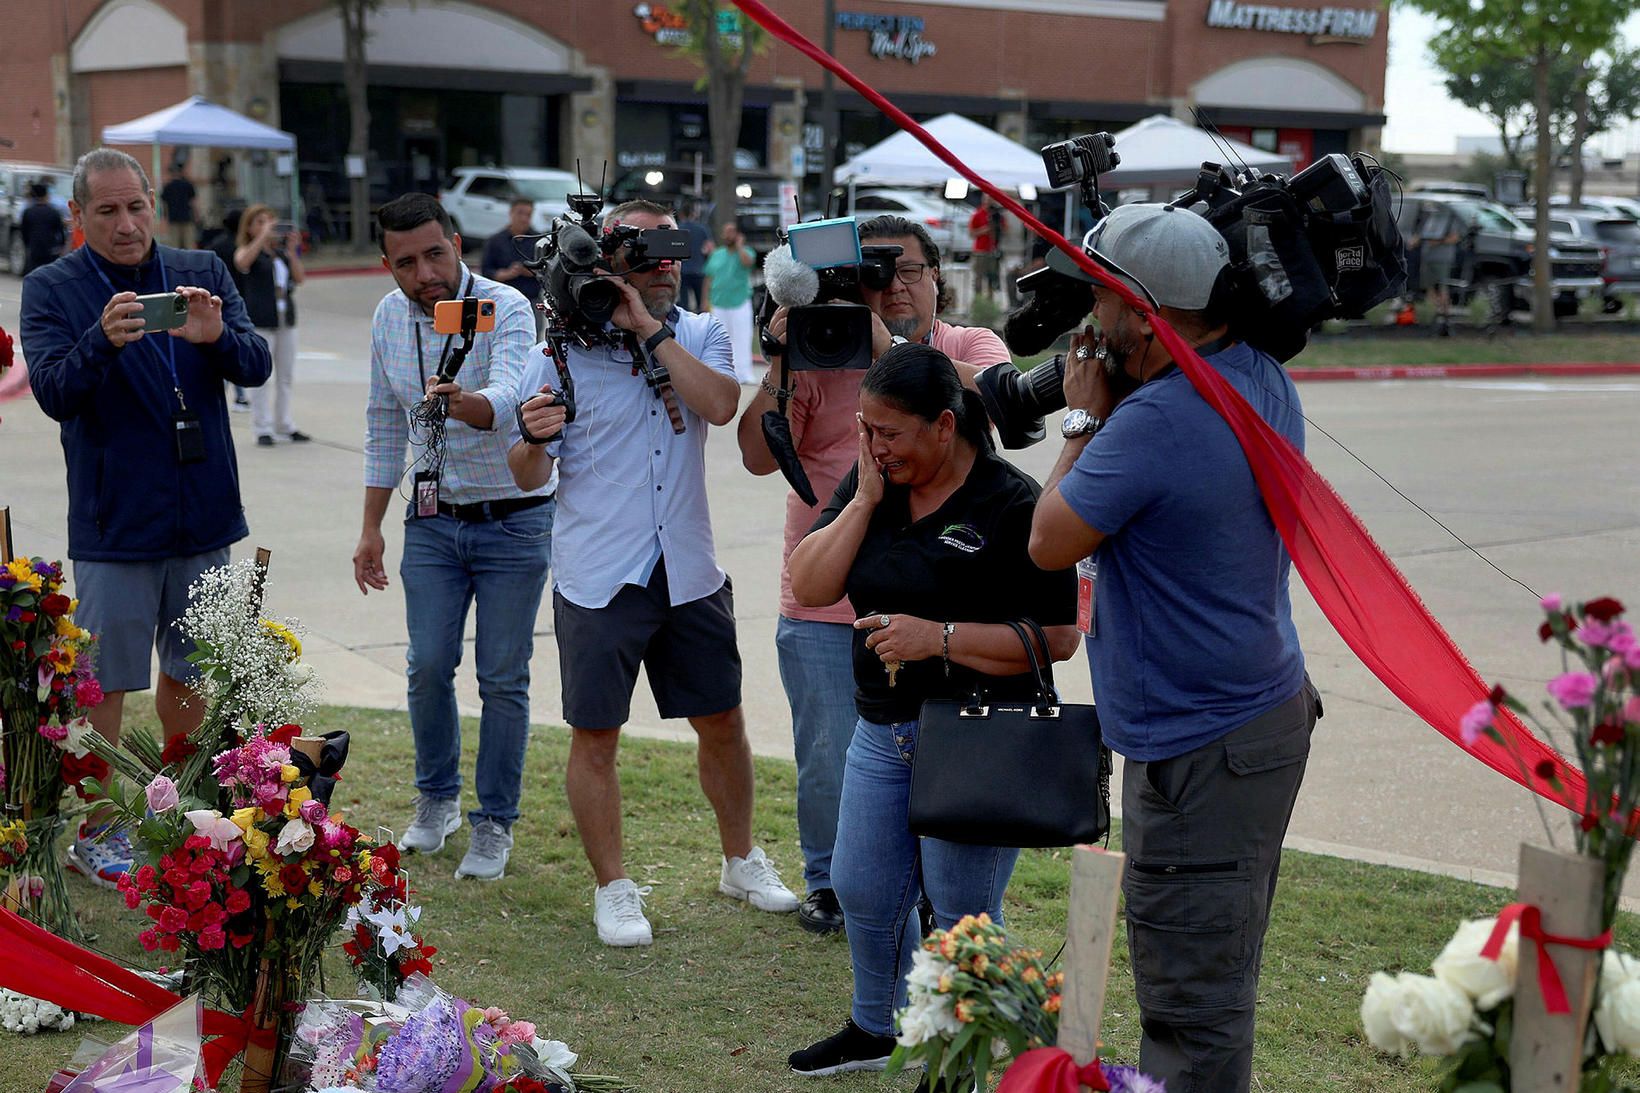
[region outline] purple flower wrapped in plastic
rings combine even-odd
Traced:
[[[432,1001],[409,1017],[401,1028],[382,1046],[377,1063],[376,1086],[379,1093],[440,1093],[444,1090],[464,1088],[467,1079],[481,1068],[468,1028],[482,1019],[475,1011],[469,1021],[467,1004],[440,992]],[[488,1088],[494,1082],[484,1081],[478,1088]]]
[[[1166,1093],[1165,1083],[1160,1080],[1144,1074],[1135,1066],[1102,1066],[1102,1068],[1112,1093]]]

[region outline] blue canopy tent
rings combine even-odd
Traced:
[[[292,217],[300,218],[297,171],[294,162],[296,141],[293,135],[251,119],[196,95],[175,105],[127,122],[105,127],[101,135],[104,145],[151,145],[153,149],[153,179],[156,187],[162,183],[160,149],[166,144],[241,149],[256,149],[292,153],[292,170],[289,177]]]

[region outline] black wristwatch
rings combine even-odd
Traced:
[[[642,343],[646,354],[652,357],[657,349],[665,340],[675,338],[675,330],[668,324],[663,322],[659,330]]]

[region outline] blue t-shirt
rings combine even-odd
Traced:
[[[1140,387],[1121,402],[1060,484],[1061,494],[1077,516],[1106,536],[1096,552],[1095,634],[1085,642],[1106,744],[1125,757],[1147,762],[1178,756],[1217,739],[1294,695],[1303,683],[1304,663],[1291,615],[1288,585],[1290,558],[1279,540],[1242,448],[1225,420],[1199,396],[1186,376],[1176,368]],[[1298,392],[1276,360],[1242,343],[1207,358],[1273,427],[1302,451],[1304,432]]]

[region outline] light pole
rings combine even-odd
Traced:
[[[826,195],[831,191],[837,140],[837,115],[833,76],[829,68],[824,70],[821,99],[821,122],[824,146],[822,151],[821,166],[822,179],[820,190],[823,211]],[[824,0],[823,48],[828,55],[834,55],[836,14],[835,0]]]

